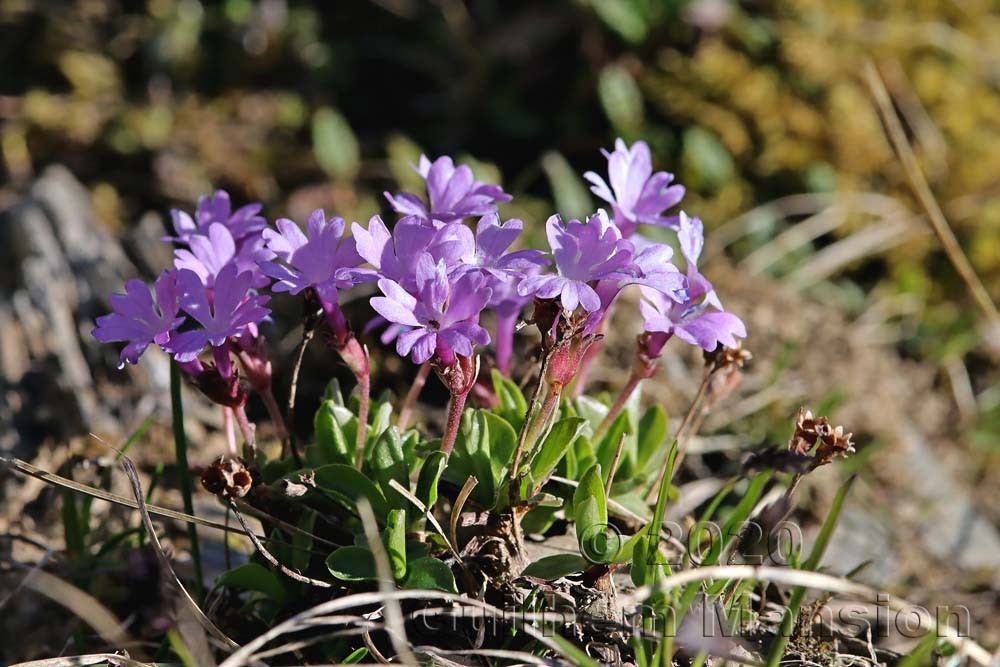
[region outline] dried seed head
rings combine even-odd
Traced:
[[[240,498],[245,496],[250,490],[253,484],[253,477],[242,459],[220,457],[203,472],[201,480],[204,488],[211,493],[227,498]]]
[[[845,457],[849,454],[854,452],[855,450],[852,440],[853,433],[844,433],[843,427],[838,425],[828,433],[824,435],[821,439],[814,458],[814,467],[827,464],[833,461],[836,457],[841,456]]]
[[[843,426],[832,426],[827,417],[814,417],[810,410],[801,409],[797,415],[795,431],[789,443],[789,450],[800,455],[806,455],[818,443],[812,464],[814,468],[831,462],[838,456],[846,456],[855,451],[851,440],[853,433],[845,434]]]
[[[751,360],[753,355],[749,350],[743,349],[741,341],[737,341],[736,347],[726,347],[722,345],[717,346],[715,350],[704,353],[706,367],[712,372],[725,369],[741,369],[747,361]]]

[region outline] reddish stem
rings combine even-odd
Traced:
[[[366,443],[366,435],[368,423],[369,400],[370,394],[370,374],[366,367],[365,372],[357,373],[356,378],[358,382],[359,400],[358,427],[356,445],[356,468],[361,470]]]
[[[258,392],[264,403],[270,418],[275,426],[278,436],[282,443],[282,459],[289,454],[288,450],[290,445],[288,432],[281,409],[278,404],[269,385],[263,390]]]
[[[601,439],[621,412],[633,393],[645,376],[641,375],[633,370],[626,384],[623,388],[618,397],[596,430],[593,439],[595,443],[600,442]]]
[[[404,399],[397,422],[397,426],[400,431],[404,431],[407,427],[411,418],[413,409],[425,384],[432,366],[428,361],[421,365],[413,382]]]
[[[250,463],[256,462],[256,445],[254,428],[249,421],[244,406],[240,406],[233,409],[236,418],[236,422],[239,427],[244,440],[246,452],[246,456]]]
[[[452,393],[449,403],[447,422],[444,434],[442,440],[441,451],[447,454],[451,453],[455,443],[469,389],[466,389],[463,393]]]
[[[223,428],[226,439],[228,449],[231,456],[236,456],[237,454],[235,435],[235,428],[232,408],[226,406],[222,406],[223,416]]]

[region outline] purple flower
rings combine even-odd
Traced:
[[[564,224],[558,214],[549,218],[546,225],[547,236],[559,275],[544,275],[528,277],[518,286],[518,293],[523,296],[531,295],[543,299],[559,298],[564,310],[573,312],[579,304],[588,312],[593,313],[601,309],[601,298],[591,284],[603,280],[623,280],[634,276],[630,268],[632,257],[632,245],[623,239],[620,232],[602,210],[584,222],[572,220]]]
[[[172,337],[167,347],[179,362],[192,361],[208,345],[218,348],[224,345],[229,337],[239,336],[250,327],[254,327],[271,313],[265,306],[270,297],[251,293],[252,273],[245,271],[239,273],[235,264],[227,264],[216,276],[214,287],[210,292],[195,272],[188,270],[178,271],[177,283],[181,293],[180,302],[184,311],[200,324],[200,328],[179,333]]]
[[[263,206],[258,203],[251,203],[233,212],[229,195],[225,190],[219,190],[210,196],[202,196],[199,200],[194,218],[186,212],[174,209],[170,212],[176,237],[165,237],[164,240],[186,242],[195,234],[206,234],[210,225],[220,223],[226,227],[234,239],[238,241],[257,233],[266,227],[266,220],[259,214]]]
[[[502,223],[499,214],[494,213],[482,217],[478,222],[474,239],[468,227],[461,223],[454,223],[440,230],[435,245],[440,244],[440,239],[448,238],[448,234],[452,229],[457,241],[457,260],[461,263],[456,266],[460,271],[477,270],[491,278],[491,286],[499,282],[507,282],[531,269],[548,264],[542,251],[534,249],[527,249],[511,252],[506,252],[523,230],[523,221],[513,218]],[[447,262],[449,255],[443,255]]]
[[[640,303],[640,310],[644,319],[644,330],[648,332],[674,335],[688,343],[699,346],[708,351],[714,350],[720,343],[728,347],[736,347],[736,337],[746,337],[747,333],[744,323],[736,316],[725,311],[710,282],[699,273],[697,264],[703,245],[703,225],[699,219],[689,217],[682,212],[679,217],[678,236],[682,253],[687,261],[687,272],[688,286],[679,301],[666,295],[661,291],[644,287],[643,292],[647,300]]]
[[[129,280],[125,286],[125,294],[114,294],[109,299],[113,312],[96,320],[97,327],[91,333],[100,342],[128,342],[121,353],[119,368],[123,368],[126,363],[135,364],[151,342],[162,346],[167,345],[175,331],[183,322],[185,318],[179,315],[179,306],[176,269],[162,272],[154,285],[156,295],[155,303],[147,285],[139,279]]]
[[[427,250],[435,239],[436,231],[432,228],[423,226],[413,217],[404,218],[397,222],[391,233],[378,215],[371,217],[367,230],[357,223],[352,223],[352,234],[355,240],[357,253],[375,270],[361,269],[354,271],[358,280],[374,280],[381,277],[397,282],[412,291],[415,287],[415,277],[417,261]]]
[[[471,216],[480,216],[495,212],[497,203],[511,201],[511,196],[505,193],[500,186],[487,184],[475,180],[471,169],[466,165],[455,166],[452,159],[447,156],[438,157],[433,163],[423,154],[416,170],[426,181],[430,205],[426,205],[418,196],[408,193],[392,194],[385,192],[385,196],[395,211],[406,216],[415,216],[423,222],[435,226],[460,221]]]
[[[380,279],[378,284],[384,295],[371,298],[372,307],[389,322],[411,328],[396,339],[397,352],[402,356],[410,355],[414,363],[422,364],[434,356],[447,366],[453,364],[456,356],[472,357],[474,345],[486,345],[491,341],[488,332],[478,325],[479,315],[490,299],[491,290],[484,286],[485,277],[475,273],[467,273],[452,283],[449,278],[447,268],[443,260],[436,263],[426,252],[418,260],[415,274],[416,294],[411,294],[395,281],[385,278]]]
[[[524,278],[537,274],[539,269],[538,265],[530,265],[523,273],[508,275],[505,280],[495,280],[492,289],[492,293],[488,306],[495,314],[495,328],[494,343],[497,368],[505,375],[509,375],[511,361],[513,354],[513,343],[517,328],[517,324],[524,308],[532,300],[532,296],[523,296],[518,293],[518,286]]]
[[[193,271],[207,287],[212,288],[221,269],[230,264],[235,264],[239,272],[247,272],[251,274],[252,283],[255,288],[268,286],[269,280],[259,269],[259,262],[267,256],[266,251],[262,253],[264,240],[261,236],[248,237],[238,243],[224,223],[210,223],[204,233],[191,234],[187,239],[189,249],[175,249],[175,268]]]
[[[600,198],[612,205],[616,222],[625,236],[630,236],[639,224],[676,227],[677,216],[662,216],[663,212],[679,203],[686,191],[682,185],[670,185],[674,177],[666,172],[653,173],[649,147],[644,141],[637,141],[630,149],[622,139],[617,139],[614,153],[601,150],[607,158],[610,185],[601,177],[593,172],[585,172],[584,177],[592,184],[591,191]]]
[[[309,217],[305,234],[293,220],[280,219],[275,222],[279,230],[266,229],[262,232],[267,249],[274,253],[276,260],[261,264],[261,272],[277,281],[272,287],[273,291],[297,294],[308,288],[314,288],[321,301],[330,304],[337,303],[339,289],[347,289],[355,283],[352,271],[363,261],[355,248],[355,242],[344,237],[346,224],[342,218],[334,217],[327,220],[323,209],[317,209]]]

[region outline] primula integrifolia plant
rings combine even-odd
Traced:
[[[303,297],[306,324],[320,317],[331,331],[328,339],[357,378],[359,398],[358,466],[364,443],[370,376],[369,356],[341,309],[345,299],[363,282],[378,288],[369,301],[375,316],[361,328],[385,327],[381,339],[415,364],[434,370],[452,395],[441,450],[451,452],[466,401],[478,378],[481,358],[508,377],[511,371],[516,330],[524,323],[536,324],[541,335],[539,383],[511,467],[516,475],[518,455],[540,435],[557,408],[562,390],[574,381],[579,387],[618,294],[631,285],[640,291],[644,333],[638,338],[633,373],[607,419],[613,420],[641,380],[652,375],[666,342],[674,337],[710,352],[719,346],[733,347],[746,333],[742,320],[726,311],[697,264],[704,241],[702,222],[673,209],[685,193],[668,172],[653,172],[649,148],[643,141],[629,147],[619,139],[608,157],[608,177],[585,173],[594,193],[611,207],[611,215],[600,209],[585,220],[564,220],[555,214],[545,223],[548,249],[514,249],[525,224],[519,219],[503,220],[496,206],[511,199],[500,186],[477,182],[470,168],[444,156],[432,161],[423,156],[415,170],[426,180],[427,195],[385,193],[399,219],[389,226],[377,214],[364,226],[353,222],[349,236],[345,221],[316,210],[302,226],[283,218],[268,226],[257,203],[234,210],[225,191],[201,199],[194,215],[172,211],[174,235],[164,239],[176,244],[174,266],[159,276],[151,289],[138,280],[128,281],[124,294],[111,296],[112,314],[98,319],[94,335],[103,342],[124,342],[120,364],[134,364],[151,344],[170,354],[195,385],[237,421],[252,455],[253,431],[243,410],[250,389],[260,394],[281,434],[285,434],[282,415],[271,392],[271,369],[262,332],[269,318],[267,291]],[[637,233],[643,224],[674,228],[686,270],[676,268],[671,246],[650,241]]]

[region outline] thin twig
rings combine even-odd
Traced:
[[[914,194],[924,211],[949,260],[963,281],[979,307],[992,326],[1000,328],[1000,313],[962,248],[936,200],[917,161],[881,76],[873,63],[869,62],[865,66],[865,77],[874,98],[890,141],[902,165],[908,182]]]
[[[696,413],[702,399],[706,392],[713,374],[711,370],[706,368],[703,379],[691,404],[681,423],[675,436],[678,449],[677,457],[672,470],[675,471],[679,468],[684,456],[684,446],[688,427]],[[666,457],[662,465],[656,483],[652,485],[646,499],[647,503],[651,502],[655,499],[660,486],[665,483],[669,484],[671,480],[665,479],[670,457]]]
[[[328,582],[315,579],[301,574],[285,566],[276,559],[257,538],[236,506],[234,501],[230,498],[229,507],[245,530],[247,535],[259,553],[272,565],[277,568],[285,575],[297,581],[321,588],[330,588],[333,586]]]
[[[296,352],[296,355],[292,370],[288,401],[286,409],[289,444],[294,459],[298,467],[302,465],[301,457],[297,447],[295,432],[295,408],[298,380],[306,349],[314,336],[319,319],[314,316],[304,321],[302,338]]]
[[[627,432],[622,432],[619,438],[615,454],[610,464],[608,472],[608,477],[605,486],[606,497],[611,495],[611,489],[618,466],[622,457],[625,441],[627,436]]]

